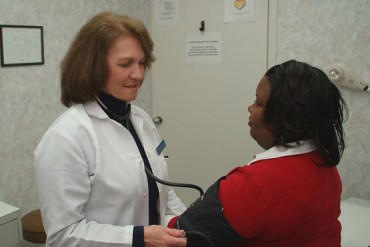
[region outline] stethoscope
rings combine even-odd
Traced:
[[[159,183],[167,186],[187,188],[195,189],[199,191],[200,195],[200,197],[202,197],[204,193],[201,187],[198,186],[193,184],[174,182],[163,180],[155,176],[150,170],[147,166],[144,166],[146,175],[150,178]],[[126,106],[126,113],[124,116],[120,116],[115,113],[108,108],[97,96],[96,98],[97,102],[103,109],[105,111],[128,129],[131,134],[130,128],[132,127],[129,118],[131,110],[131,104],[128,102]],[[207,244],[207,246],[214,247],[214,245],[210,239],[202,233],[197,231],[187,231],[185,235],[188,239],[190,242],[189,238],[202,238]],[[140,149],[138,143],[136,143],[137,145],[140,151]],[[135,141],[136,142],[136,140],[134,137]]]
[[[157,182],[164,185],[176,187],[189,188],[198,190],[201,197],[204,193],[202,189],[202,188],[196,185],[192,184],[175,182],[171,182],[169,181],[163,180],[157,177],[145,166],[144,166],[146,174],[152,179]],[[96,97],[97,102],[101,107],[118,121],[122,124],[128,120],[130,115],[131,109],[131,105],[128,101],[126,108],[126,113],[124,116],[120,116],[115,113],[106,106],[99,98],[100,97]],[[130,125],[125,126],[129,129]]]

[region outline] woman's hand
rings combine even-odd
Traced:
[[[144,227],[144,242],[145,247],[185,247],[187,242],[185,237],[183,237],[185,232],[183,230],[173,229],[164,226],[153,225]]]

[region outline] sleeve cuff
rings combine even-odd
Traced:
[[[170,228],[176,228],[175,223],[176,225],[176,222],[179,217],[180,216],[175,216],[177,217],[174,217],[169,221],[167,226]]]
[[[144,247],[144,226],[134,226],[133,231],[133,239],[132,246],[135,247]]]

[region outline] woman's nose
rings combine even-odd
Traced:
[[[143,65],[136,65],[133,69],[132,73],[131,74],[132,79],[138,80],[142,80],[143,79],[145,70],[144,69],[142,66]]]
[[[254,104],[253,104],[249,106],[248,105],[248,110],[251,114],[253,109],[254,105]]]

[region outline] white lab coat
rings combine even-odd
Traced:
[[[45,230],[47,234],[47,244],[51,246],[77,246],[81,247],[86,246],[132,246],[133,226],[148,225],[148,189],[147,180],[142,159],[134,140],[128,130],[114,120],[110,119],[96,102],[73,105],[55,121],[42,138],[35,152],[35,168],[39,191],[40,207]],[[154,174],[161,179],[168,179],[167,165],[163,153],[157,154],[156,148],[162,141],[150,117],[140,108],[133,105],[130,118],[138,135],[142,142]],[[186,208],[176,195],[172,188],[157,183],[160,197],[159,204],[160,223],[166,225],[173,216],[181,214]]]

